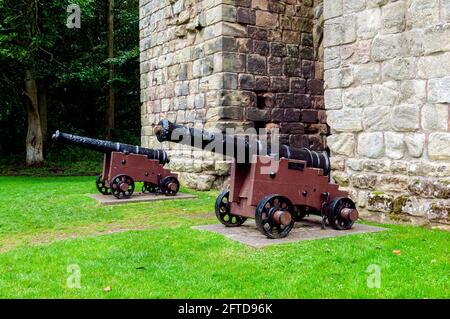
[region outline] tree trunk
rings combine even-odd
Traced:
[[[109,140],[112,136],[112,131],[114,128],[115,98],[114,87],[112,83],[114,76],[114,64],[110,62],[109,67],[109,82],[107,103],[106,112],[106,123],[107,137]],[[114,0],[109,0],[108,15],[108,58],[110,59],[114,58]]]
[[[26,142],[26,164],[29,166],[42,164],[44,160],[43,157],[43,144],[41,126],[39,113],[38,96],[37,83],[32,71],[26,69],[25,74],[25,91],[27,98],[26,104],[28,128]]]
[[[38,97],[39,113],[41,126],[41,130],[44,143],[47,139],[47,129],[48,127],[47,122],[48,124],[47,117],[47,87],[44,81],[42,80],[37,83],[39,83],[38,88]]]

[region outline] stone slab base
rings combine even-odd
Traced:
[[[149,194],[135,193],[131,198],[127,199],[122,199],[120,200],[111,195],[107,196],[99,194],[92,194],[86,195],[96,200],[103,205],[117,205],[130,203],[145,202],[181,199],[193,199],[198,197],[194,195],[179,193],[175,196],[170,196]]]
[[[352,230],[344,231],[339,231],[328,227],[324,230],[321,229],[320,217],[311,216],[304,219],[303,221],[296,223],[294,228],[291,232],[288,237],[281,239],[269,239],[260,233],[257,229],[254,220],[248,220],[243,226],[235,228],[229,228],[219,224],[215,225],[195,226],[192,228],[200,230],[204,230],[222,234],[226,237],[252,247],[257,248],[262,248],[271,245],[296,242],[304,240],[311,240],[358,234],[379,232],[387,230],[386,228],[372,226],[361,224],[355,224]]]

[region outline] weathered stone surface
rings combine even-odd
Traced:
[[[398,82],[385,82],[382,84],[377,84],[372,87],[373,100],[377,105],[388,106],[392,106],[398,104],[400,101],[400,92]]]
[[[380,184],[379,189],[385,191],[394,192],[398,194],[401,193],[405,193],[408,187],[409,180],[408,178],[404,176],[388,175],[383,175],[380,177],[379,186]]]
[[[357,17],[357,36],[363,39],[368,39],[374,37],[378,32],[381,27],[381,8],[373,8],[371,9],[365,10],[359,13]]]
[[[358,155],[369,158],[379,158],[383,157],[384,153],[385,146],[384,142],[383,133],[361,133],[358,137]]]
[[[377,183],[377,175],[369,174],[351,174],[350,177],[350,182],[354,187],[362,189],[374,189]]]
[[[333,110],[327,112],[328,124],[333,128],[331,129],[340,132],[357,132],[362,130],[362,109],[347,109],[345,110]]]
[[[342,0],[336,0],[332,1],[324,1],[324,8],[323,15],[324,19],[330,19],[342,15],[343,11],[343,4]]]
[[[433,133],[429,135],[428,153],[430,158],[434,160],[450,160],[450,133]]]
[[[448,76],[450,73],[450,52],[445,53],[422,57],[419,59],[418,66],[418,76],[425,79],[434,78],[438,78]],[[450,39],[450,33],[449,36]]]
[[[351,158],[353,159],[348,159],[346,163],[347,163],[348,168],[355,171],[362,171],[364,166],[363,167],[364,161],[361,159],[357,159]]]
[[[400,0],[402,1],[397,1],[383,6],[382,11],[382,29],[383,33],[396,33],[404,31],[406,26],[406,1]]]
[[[326,109],[331,110],[335,110],[340,109],[343,107],[342,96],[342,90],[340,89],[329,89],[325,91],[324,99],[325,97],[325,105]]]
[[[325,21],[324,32],[324,46],[328,47],[348,43],[350,43],[356,40],[356,19],[354,15],[348,15],[344,16],[335,18]]]
[[[413,28],[424,27],[438,22],[439,18],[439,0],[411,0],[407,12],[407,26]]]
[[[367,107],[372,105],[372,91],[371,86],[361,86],[359,87],[353,87],[344,91],[343,98],[343,103],[344,107],[356,108]]]
[[[437,24],[433,26],[426,29],[423,34],[423,49],[425,54],[429,54],[437,52],[450,51],[450,44],[448,40],[450,36],[450,23],[444,24]]]
[[[365,159],[363,162],[363,166],[365,171],[370,172],[383,173],[388,172],[389,168],[389,162],[382,159],[370,160],[372,159]]]
[[[354,134],[346,133],[342,133],[344,134],[337,134],[329,136],[327,140],[327,144],[332,152],[333,154],[340,155],[353,156],[354,149],[355,145],[355,139]]]
[[[344,67],[346,68],[336,69],[326,70],[325,73],[324,77],[325,81],[325,88],[331,88],[329,89],[338,88],[345,88],[351,86],[354,81],[353,69],[348,67]]]
[[[348,13],[353,12],[357,12],[362,10],[365,9],[366,5],[365,1],[357,0],[343,0],[343,12]]]
[[[357,64],[362,64],[366,63],[370,61],[371,47],[371,40],[361,40],[350,44],[341,46],[341,62],[342,66],[345,66]]]
[[[426,80],[410,80],[401,82],[400,92],[401,96],[400,99],[400,103],[409,104],[418,104],[422,103],[426,101]]]
[[[417,64],[416,58],[412,58],[408,57],[409,58],[397,58],[387,61],[383,62],[382,67],[382,76],[383,80],[387,81],[392,80],[402,80],[415,79],[417,72],[416,68]]]
[[[422,156],[424,150],[425,140],[425,134],[415,133],[409,133],[411,134],[406,134],[404,138],[405,144],[409,154],[411,157],[418,158]]]
[[[386,151],[386,156],[392,159],[398,160],[404,157],[405,146],[403,138],[403,134],[391,132],[386,132],[384,135],[385,139]]]
[[[394,199],[392,195],[389,195],[382,192],[371,192],[368,197],[368,207],[367,205],[368,210],[373,211],[380,212],[389,213],[392,211],[393,207],[393,201]]]
[[[329,47],[324,49],[324,69],[327,70],[336,68],[340,67],[341,63],[341,56],[340,47]]]
[[[379,35],[374,38],[372,45],[372,58],[376,61],[382,61],[398,57],[402,57],[407,54],[408,50],[407,42],[403,34],[389,34],[387,35]]]
[[[450,89],[449,91],[450,83],[450,76],[445,77],[436,79],[430,79],[428,82],[428,99],[430,102],[441,103],[450,103]]]
[[[392,108],[391,117],[391,125],[394,130],[402,132],[403,131],[417,131],[420,127],[419,122],[420,114],[420,110],[418,106],[412,105],[399,105]]]
[[[423,129],[433,131],[447,131],[448,127],[449,117],[449,106],[444,104],[427,104],[422,109],[422,125]]]
[[[358,84],[372,84],[378,82],[380,78],[380,65],[378,64],[374,64],[370,63],[368,64],[356,65],[353,67],[354,79],[355,83]]]

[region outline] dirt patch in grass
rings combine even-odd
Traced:
[[[88,226],[69,229],[62,231],[51,231],[35,234],[28,234],[20,238],[12,238],[2,242],[0,249],[0,253],[5,253],[18,247],[25,244],[31,246],[47,245],[55,242],[69,239],[86,238],[125,232],[132,231],[143,231],[151,229],[158,228],[158,226],[141,224],[142,225],[130,225],[108,224],[104,225]]]

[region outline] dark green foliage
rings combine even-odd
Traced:
[[[48,88],[47,98],[48,106],[48,134],[44,138],[45,159],[49,160],[56,159],[64,161],[68,160],[59,156],[68,154],[65,147],[54,145],[50,140],[51,132],[58,129],[89,136],[103,138],[105,133],[104,118],[108,80],[108,65],[111,61],[107,59],[107,28],[106,19],[107,1],[83,0],[43,0],[36,2],[32,0],[17,1],[11,0],[0,0],[0,162],[23,162],[27,127],[23,91],[23,75],[25,68],[31,68],[35,74],[38,81],[43,81]],[[115,57],[112,61],[115,64],[116,74],[114,81],[116,92],[116,129],[113,133],[113,138],[122,142],[139,144],[140,127],[139,74],[139,0],[116,1],[115,24]],[[70,29],[66,27],[67,13],[67,5],[76,3],[81,7],[81,29]]]

